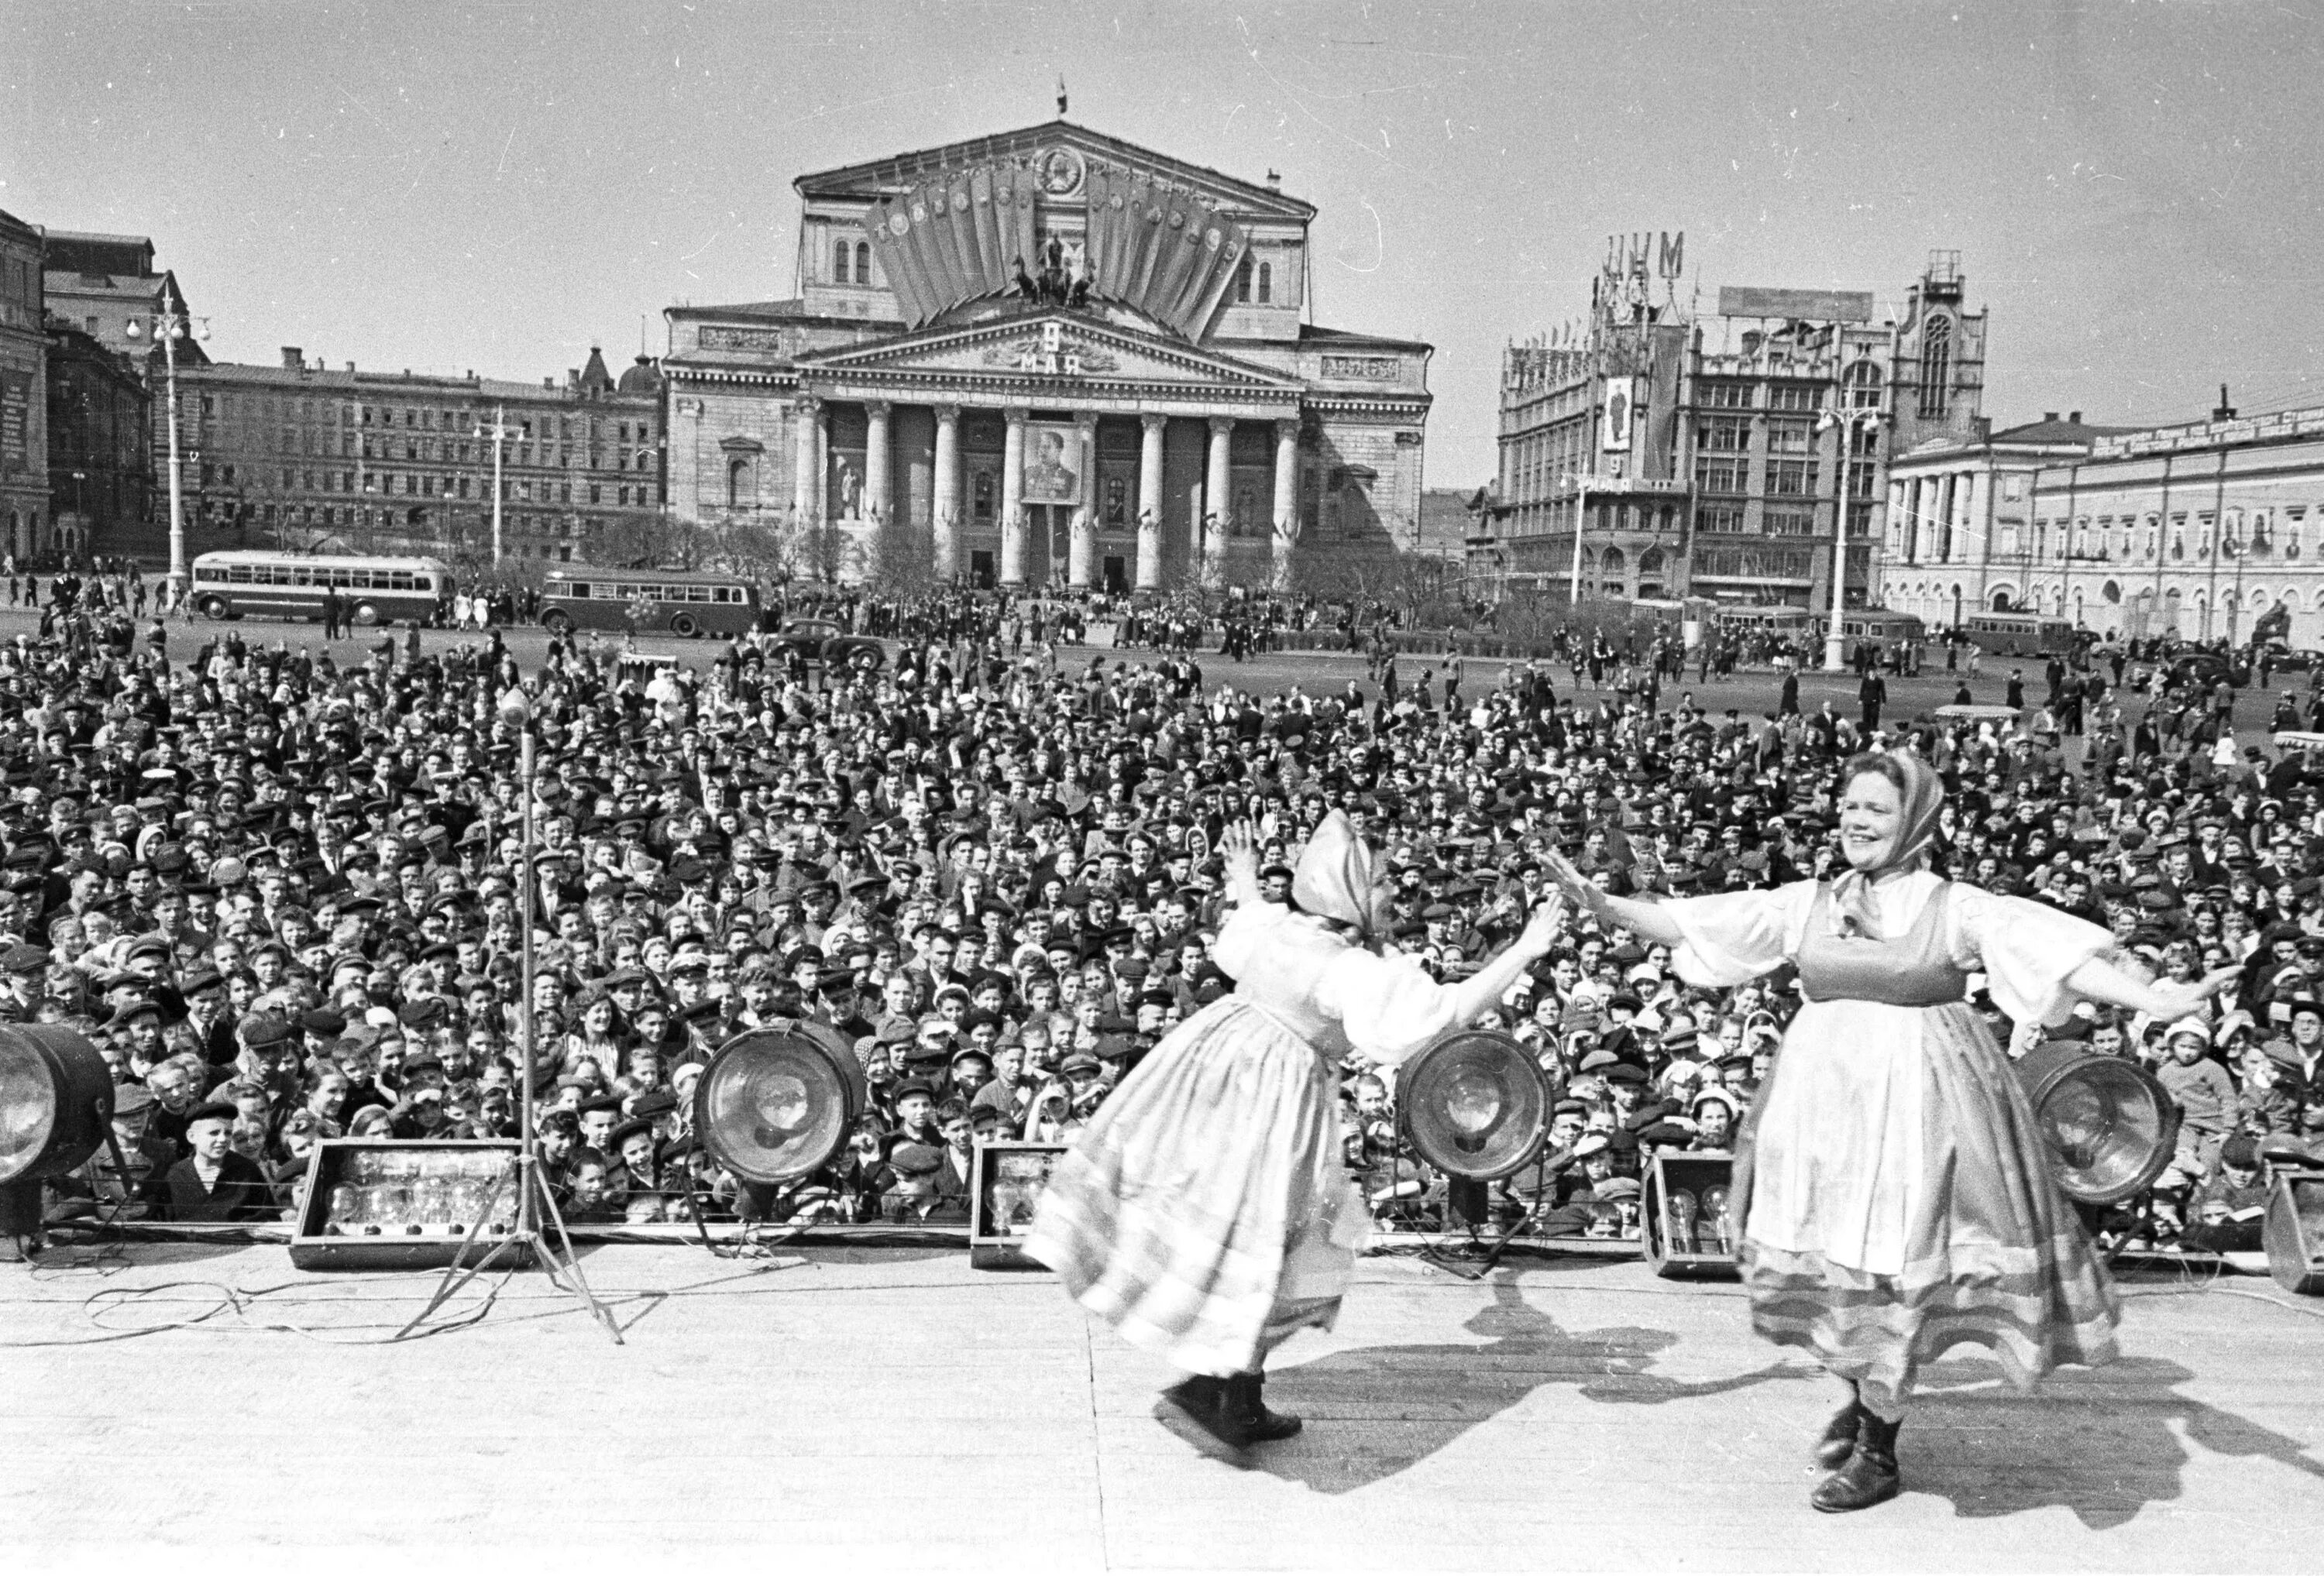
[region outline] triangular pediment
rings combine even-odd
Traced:
[[[1299,392],[1301,382],[1278,372],[1187,345],[1177,339],[1130,329],[1074,311],[1037,312],[966,326],[939,326],[891,339],[802,355],[797,363],[802,373],[851,376],[951,374],[985,378],[1015,373],[1106,382],[1167,383],[1246,390],[1256,394]]]
[[[902,193],[940,171],[959,171],[994,162],[1019,164],[1032,169],[1040,179],[1043,201],[1079,202],[1091,168],[1099,167],[1162,178],[1173,187],[1195,192],[1235,217],[1277,218],[1305,223],[1317,213],[1314,207],[1267,185],[1251,182],[1058,119],[1042,124],[916,151],[798,177],[793,184],[803,198],[876,199]]]

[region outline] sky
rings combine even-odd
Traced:
[[[1609,235],[1683,230],[1689,290],[1737,283],[1868,290],[1889,309],[1937,248],[1959,250],[1970,307],[1991,309],[1986,410],[2000,426],[2072,409],[2096,422],[2167,422],[2206,415],[2223,381],[2244,412],[2324,403],[2324,290],[2319,288],[2324,0],[2238,4],[1452,3],[1309,5],[861,0],[844,4],[599,3],[4,0],[0,22],[0,208],[52,228],[148,234],[210,328],[215,359],[272,363],[286,344],[337,364],[559,379],[601,342],[613,366],[663,344],[662,308],[795,294],[798,174],[1051,120],[1061,75],[1076,124],[1256,181],[1277,169],[1286,191],[1314,203],[1313,319],[1433,343],[1427,483],[1471,487],[1490,476],[1501,347],[1581,316]]]

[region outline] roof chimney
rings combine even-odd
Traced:
[[[304,371],[303,353],[301,347],[286,346],[281,348],[281,365],[283,370]]]
[[[2043,415],[2043,423],[2057,423],[2060,418],[2060,413],[2054,410],[2045,410]]]
[[[1282,176],[1278,171],[1271,168],[1267,171],[1266,182],[1270,190],[1280,190]]]
[[[2234,419],[2236,414],[2236,408],[2229,402],[2227,383],[2222,382],[2220,389],[2219,405],[2210,413],[2214,421],[2225,421]]]
[[[346,373],[353,375],[356,371],[356,363],[351,360],[345,364]]]
[[[2078,410],[2070,412],[2068,419],[2070,424],[2080,426],[2082,421],[2082,412]]]

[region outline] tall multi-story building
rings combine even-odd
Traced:
[[[2324,646],[2324,407],[2239,417],[2224,396],[2209,420],[2137,429],[2085,424],[2079,410],[2002,430],[1931,441],[1896,456],[1890,475],[1889,539],[1882,574],[1886,605],[1949,625],[1977,611],[2027,611],[2135,639],[2171,632],[2192,640],[2248,641],[2262,620],[2272,620],[2296,647]]]
[[[48,319],[49,343],[47,409],[54,546],[74,555],[135,554],[153,547],[150,392],[137,358],[112,350],[66,318],[52,315]]]
[[[801,177],[798,295],[780,300],[669,309],[671,506],[678,519],[806,546],[807,570],[849,579],[908,564],[945,581],[1154,589],[1176,584],[1276,584],[1407,551],[1420,521],[1429,346],[1305,322],[1310,205],[1280,190],[1130,144],[1062,120]]]
[[[595,347],[585,367],[536,384],[480,378],[329,368],[287,346],[277,366],[215,364],[179,371],[189,526],[200,528],[197,547],[337,542],[355,550],[432,551],[471,567],[490,560],[496,428],[499,433],[503,549],[519,559],[586,560],[591,544],[625,528],[649,528],[662,516],[663,484],[660,375],[643,355],[616,381]]]
[[[1937,252],[1897,312],[1877,325],[1869,293],[1728,287],[1714,313],[1699,315],[1679,300],[1683,242],[1617,239],[1594,284],[1591,318],[1569,332],[1508,348],[1502,365],[1499,475],[1469,546],[1471,584],[1496,594],[1573,588],[1585,596],[1650,599],[1693,594],[1732,603],[1830,606],[1834,539],[1846,485],[1848,601],[1862,605],[1877,595],[1887,459],[1895,444],[1972,432],[1982,397],[1986,314],[1966,310],[1957,253]]]
[[[23,559],[51,547],[47,425],[47,338],[44,322],[41,233],[36,227],[0,211],[0,549]]]

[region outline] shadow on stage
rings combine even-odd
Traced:
[[[2071,1510],[2086,1527],[2098,1531],[2124,1525],[2151,1505],[2180,1499],[2190,1442],[2230,1459],[2272,1461],[2313,1479],[2324,1480],[2324,1464],[2308,1455],[2301,1442],[2178,1391],[2198,1375],[2175,1362],[2127,1357],[2099,1369],[2066,1369],[2047,1378],[2036,1396],[2022,1396],[1998,1384],[1992,1365],[1972,1359],[1937,1363],[1924,1371],[1927,1385],[1978,1385],[1977,1390],[1918,1396],[1899,1442],[1906,1489],[1950,1498],[1958,1516],[1983,1518],[2055,1507]]]
[[[1658,1355],[1678,1343],[1680,1337],[1667,1331],[1628,1324],[1569,1332],[1553,1317],[1528,1304],[1514,1281],[1495,1281],[1492,1302],[1462,1326],[1484,1342],[1368,1347],[1333,1353],[1269,1373],[1268,1399],[1320,1424],[1316,1433],[1251,1452],[1239,1463],[1329,1495],[1347,1493],[1397,1475],[1546,1387],[1571,1386],[1585,1398],[1609,1405],[1653,1405],[1729,1393],[1773,1381],[1820,1378],[1795,1361],[1780,1361],[1736,1376],[1699,1382],[1680,1381],[1651,1371]],[[1184,1438],[1166,1407],[1156,1415]],[[1334,1422],[1359,1416],[1360,1425]]]

